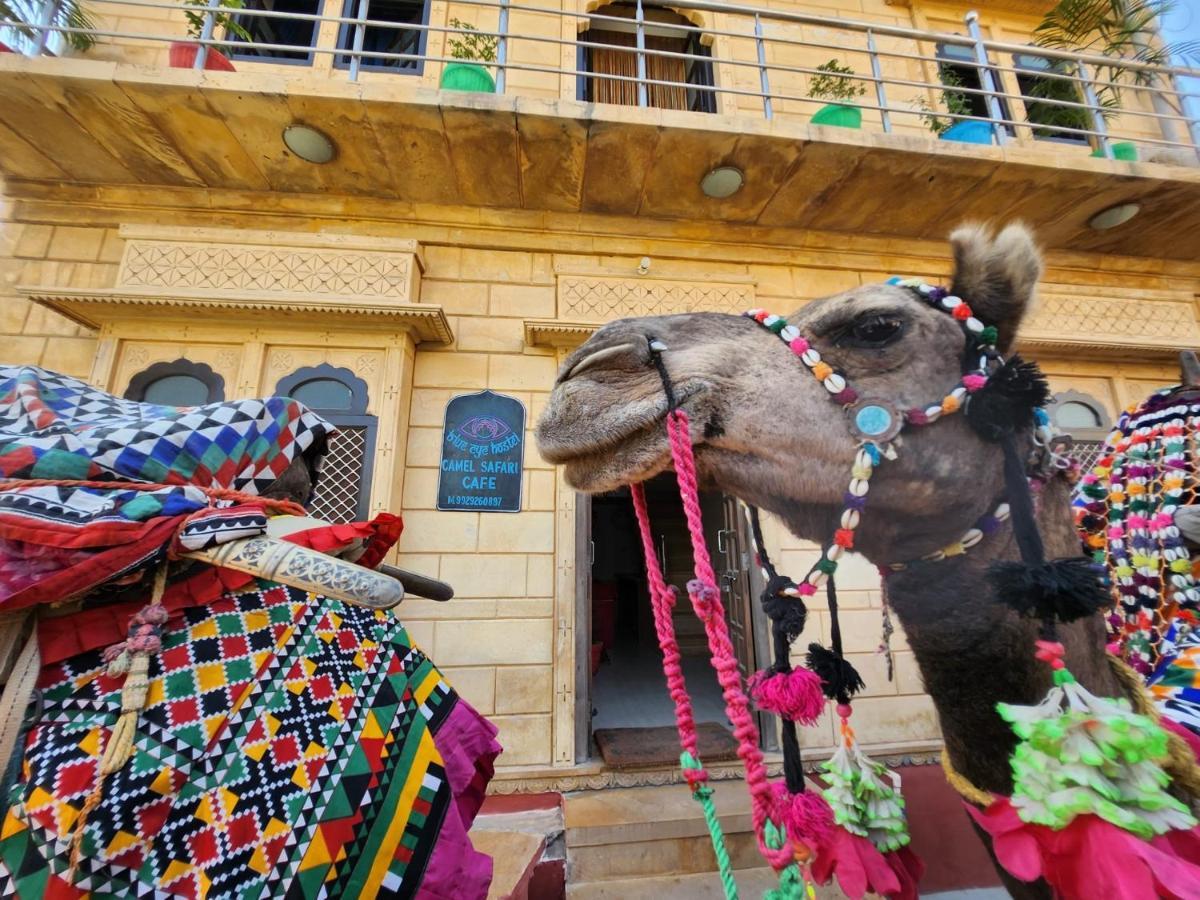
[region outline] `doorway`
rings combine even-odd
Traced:
[[[643,550],[628,487],[591,498],[579,512],[587,527],[580,560],[585,574],[578,583],[587,593],[577,621],[588,627],[585,665],[581,667],[577,698],[580,703],[581,755],[585,760],[599,753],[610,766],[644,766],[678,762],[674,707],[667,691],[646,580]],[[706,763],[733,757],[736,746],[725,712],[721,690],[710,660],[705,632],[684,590],[693,573],[691,541],[673,473],[667,473],[646,483],[647,506],[657,555],[666,580],[681,591],[672,615],[684,673],[702,740],[701,751]],[[700,499],[706,538],[742,675],[748,678],[767,647],[766,624],[753,599],[761,589],[742,510],[737,499],[715,492],[703,492]],[[631,748],[632,756],[623,754],[621,747]]]

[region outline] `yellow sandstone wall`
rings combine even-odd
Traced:
[[[453,583],[458,597],[448,605],[408,599],[400,613],[415,638],[446,671],[462,694],[497,722],[505,748],[504,765],[522,772],[573,763],[574,673],[569,661],[574,608],[571,498],[527,439],[523,511],[516,515],[434,511],[440,431],[445,404],[452,396],[488,387],[521,398],[533,427],[558,367],[554,349],[525,346],[524,321],[558,315],[557,278],[565,273],[635,278],[640,256],[650,255],[653,278],[694,283],[739,279],[754,284],[758,305],[786,312],[809,299],[902,273],[943,281],[949,269],[944,246],[809,234],[752,241],[735,228],[476,210],[418,209],[407,222],[116,209],[25,201],[4,206],[0,229],[0,362],[31,363],[86,378],[91,371],[96,340],[83,329],[19,297],[17,285],[112,287],[123,246],[115,222],[352,232],[415,239],[422,245],[426,265],[420,301],[445,307],[456,338],[451,347],[420,345],[399,397],[372,396],[373,412],[389,402],[408,409],[379,440],[396,444],[396,475],[378,497],[406,518],[399,562]],[[897,678],[888,684],[875,651],[879,638],[879,587],[873,568],[857,559],[839,572],[847,647],[870,687],[857,705],[856,728],[872,746],[924,746],[937,737],[936,722],[901,634],[896,634]],[[1057,254],[1046,283],[1078,286],[1098,297],[1122,296],[1122,291],[1159,289],[1190,298],[1200,286],[1200,274],[1187,266]],[[1056,389],[1075,388],[1097,396],[1113,412],[1174,377],[1170,360],[1126,363],[1048,355],[1045,360]],[[204,360],[220,370],[233,393],[237,361],[221,354],[231,346],[181,336],[211,326],[162,313],[123,352],[144,348],[147,362],[217,346]],[[364,364],[341,348],[342,336],[315,331],[291,337],[296,366],[326,360],[353,368]],[[790,572],[805,572],[814,551],[770,524],[767,544]],[[833,745],[833,723],[821,727],[804,733],[809,747]],[[828,618],[817,602],[811,632],[828,639]],[[120,381],[134,370],[131,363],[118,368]]]

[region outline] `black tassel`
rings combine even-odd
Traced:
[[[1011,434],[1033,426],[1034,410],[1046,404],[1050,396],[1048,383],[1035,363],[1026,361],[1015,354],[989,376],[985,386],[968,397],[964,412],[969,423],[981,437],[991,442],[999,441],[1005,434]]]
[[[823,690],[827,697],[841,703],[847,702],[852,695],[863,689],[865,685],[860,675],[846,659],[817,643],[811,643],[807,657],[807,665],[822,680]]]
[[[777,630],[786,636],[789,643],[801,634],[806,624],[807,610],[801,597],[784,595],[782,592],[787,589],[793,589],[797,586],[791,579],[783,575],[776,575],[770,578],[761,596],[761,601],[764,611]]]
[[[1028,565],[1022,562],[997,562],[988,567],[987,578],[998,599],[1024,616],[1066,623],[1090,616],[1111,604],[1112,600],[1104,567],[1084,557],[1060,559],[1038,565]]]

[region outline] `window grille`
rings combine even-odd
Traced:
[[[276,387],[276,394],[298,399],[337,428],[337,432],[330,436],[326,455],[322,463],[310,509],[315,516],[336,523],[366,519],[369,513],[369,501],[377,422],[376,416],[367,414],[368,396],[366,383],[347,369],[323,364],[319,366],[301,368],[280,380]]]

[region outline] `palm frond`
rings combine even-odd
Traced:
[[[64,38],[71,47],[77,50],[87,50],[95,44],[95,39],[93,35],[96,29],[96,22],[78,0],[61,0],[56,17],[56,24],[81,30],[64,34]]]
[[[76,50],[86,50],[95,44],[93,33],[96,28],[96,23],[79,0],[59,0],[49,25],[79,30],[63,33],[63,39],[67,45]],[[37,32],[33,25],[41,20],[43,4],[51,0],[29,0],[23,3],[18,0],[0,0],[0,18],[19,23],[9,26],[13,31],[30,40],[36,39]]]

